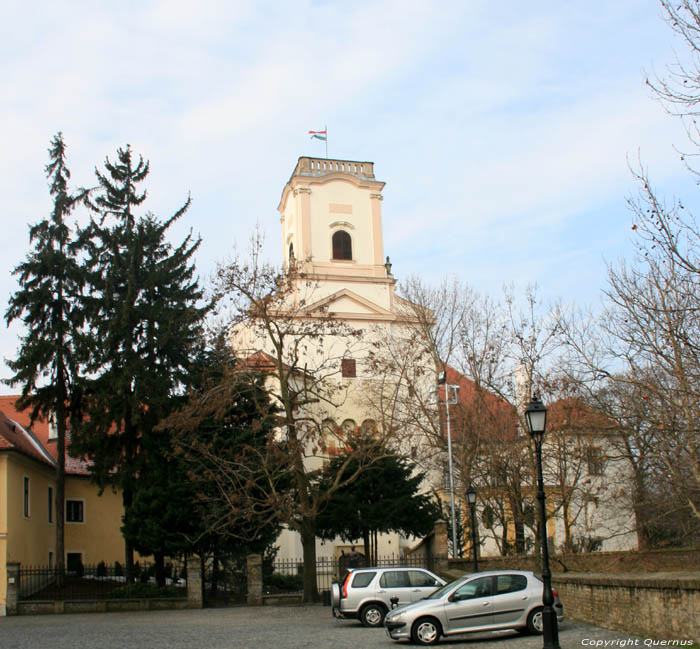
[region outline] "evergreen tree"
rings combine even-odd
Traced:
[[[91,378],[85,403],[85,417],[73,438],[75,449],[90,460],[93,479],[102,487],[112,483],[121,488],[127,518],[139,486],[147,484],[156,461],[148,452],[155,427],[171,411],[173,398],[187,381],[193,353],[200,335],[206,307],[200,307],[202,293],[195,278],[192,258],[201,241],[190,235],[175,249],[166,240],[167,230],[188,210],[190,199],[169,219],[161,221],[153,215],[137,216],[134,211],[146,200],[146,192],[138,189],[149,173],[149,164],[140,156],[136,159],[128,146],[118,150],[116,162],[105,161],[106,174],[96,170],[99,189],[92,207],[99,215],[83,233],[88,259],[90,296],[87,312],[89,334],[93,341],[88,367]],[[126,538],[126,572],[132,575],[133,555],[130,541]]]
[[[278,520],[251,509],[245,515],[230,507],[231,499],[237,497],[229,482],[221,479],[220,466],[246,458],[257,464],[274,441],[277,414],[264,387],[265,376],[253,370],[243,382],[237,367],[238,363],[225,336],[219,335],[198,360],[197,382],[183,403],[164,423],[174,431],[172,459],[180,461],[189,486],[190,500],[197,509],[199,524],[193,546],[200,555],[211,554],[214,558],[233,554],[244,555],[253,552],[262,553],[274,540],[281,530]],[[267,483],[260,475],[257,481],[251,481],[245,486],[250,495],[263,494]],[[274,481],[277,491],[284,492],[286,473]]]
[[[337,536],[348,542],[358,539],[363,539],[366,558],[376,560],[376,534],[383,532],[399,532],[405,535],[423,536],[432,530],[435,522],[439,517],[439,509],[430,495],[418,493],[424,474],[415,471],[415,466],[406,459],[389,455],[380,458],[359,474],[356,479],[334,493],[317,519],[318,535],[322,538],[331,539]],[[357,460],[347,463],[343,453],[330,460],[321,481],[331,483],[338,479],[338,470],[351,474],[356,468],[352,467]]]
[[[56,525],[56,559],[59,570],[64,567],[65,438],[69,421],[74,424],[79,408],[80,341],[83,318],[81,298],[86,276],[78,258],[78,245],[66,220],[86,192],[70,193],[68,186],[70,173],[66,164],[66,147],[63,136],[59,131],[52,140],[49,151],[50,161],[46,168],[53,204],[51,216],[30,227],[30,244],[34,247],[27,255],[26,260],[15,268],[13,274],[18,276],[20,288],[11,296],[5,318],[8,325],[17,318],[26,326],[16,360],[7,361],[14,374],[6,383],[21,386],[21,395],[16,404],[17,409],[31,408],[31,422],[39,418],[55,422],[57,433],[57,453],[55,503]]]

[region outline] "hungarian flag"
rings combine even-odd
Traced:
[[[326,129],[321,131],[308,131],[312,139],[326,140],[327,138],[327,133]]]

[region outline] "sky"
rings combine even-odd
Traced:
[[[266,255],[281,263],[282,248],[277,204],[299,156],[325,156],[324,143],[309,138],[308,131],[328,128],[328,157],[374,162],[376,179],[386,182],[383,204],[384,244],[398,279],[420,274],[428,283],[455,276],[481,292],[500,297],[504,285],[536,283],[543,299],[598,305],[606,277],[606,264],[632,255],[632,215],[626,203],[639,189],[629,169],[640,161],[665,196],[687,196],[696,185],[684,169],[678,152],[687,142],[681,123],[667,114],[645,84],[647,75],[662,75],[684,48],[663,20],[660,6],[651,0],[509,2],[380,0],[372,2],[235,0],[83,2],[3,0],[0,33],[0,129],[0,188],[2,203],[0,254],[0,295],[3,314],[18,284],[11,271],[28,254],[28,226],[48,216],[52,207],[44,171],[51,136],[62,130],[68,149],[68,164],[76,187],[94,185],[94,168],[127,144],[151,162],[146,209],[166,219],[192,194],[192,207],[170,232],[177,243],[191,230],[203,239],[197,258],[198,274],[205,285],[217,263],[244,249],[257,224],[266,235]],[[2,329],[0,359],[15,358],[21,327],[16,323]],[[0,394],[15,394],[19,389],[0,385]],[[12,374],[0,361],[0,380]]]

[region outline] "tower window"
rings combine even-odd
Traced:
[[[341,373],[342,377],[347,378],[352,378],[356,377],[356,363],[355,359],[346,358],[341,360]]]
[[[350,235],[346,231],[340,230],[333,234],[332,239],[333,259],[338,260],[352,260],[352,243]]]

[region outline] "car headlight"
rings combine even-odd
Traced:
[[[398,613],[392,614],[387,615],[385,619],[390,622],[395,622],[400,621],[402,620],[404,615],[402,611]]]

